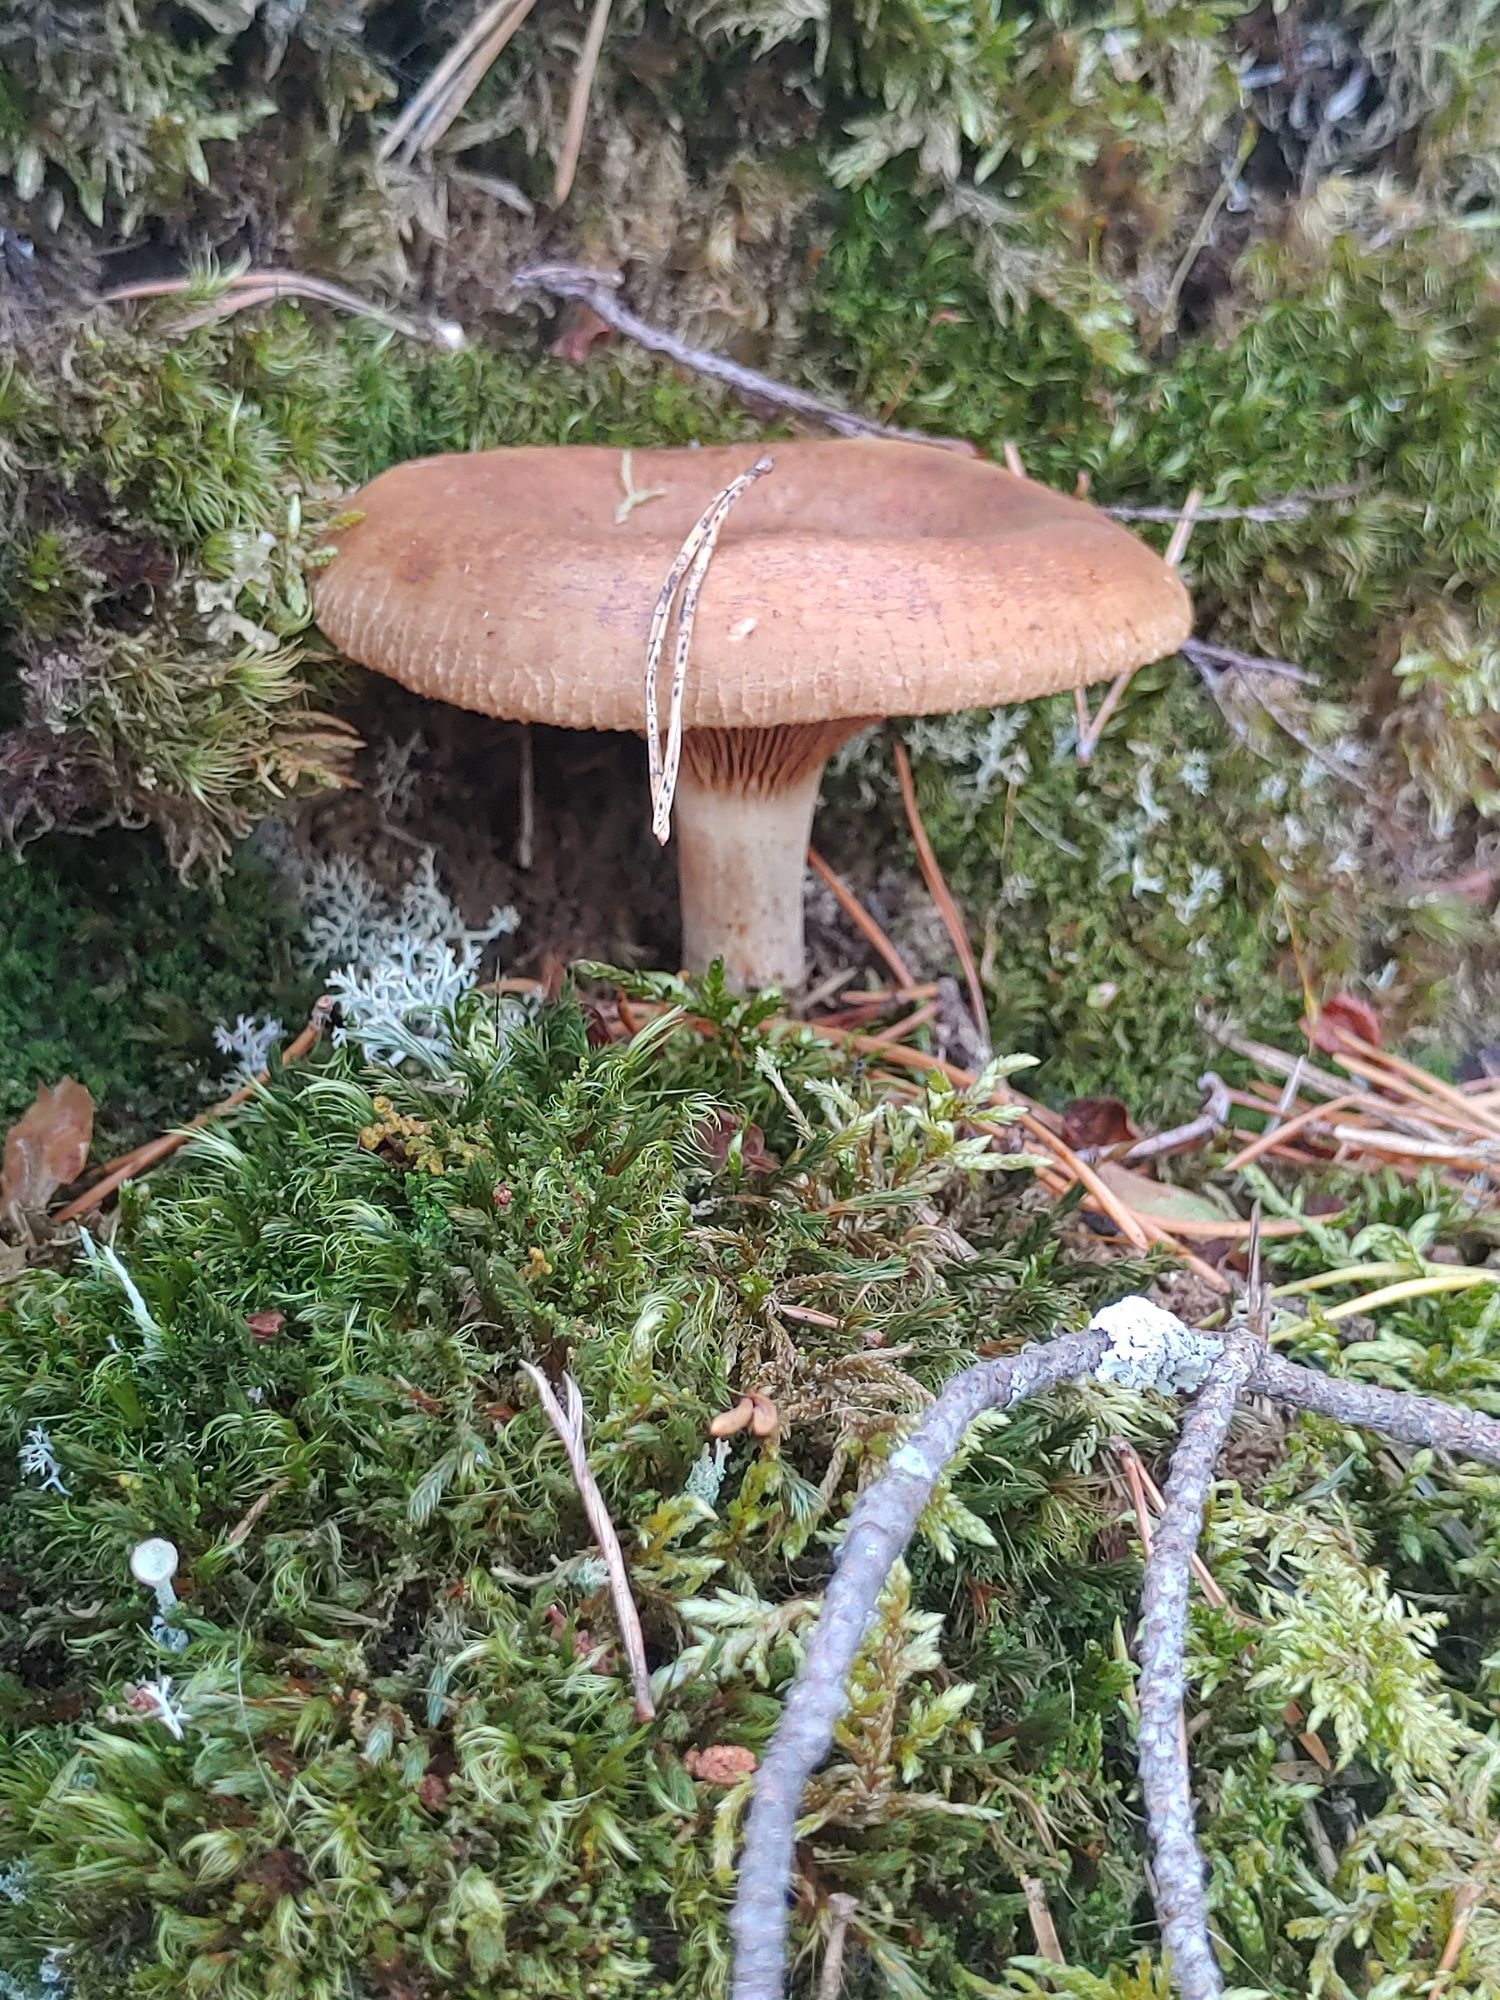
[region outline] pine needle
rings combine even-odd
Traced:
[[[764,454],[747,471],[733,479],[704,512],[687,537],[670,568],[652,616],[648,639],[645,684],[646,731],[653,834],[662,845],[669,839],[671,810],[680,766],[683,728],[682,716],[687,667],[698,598],[722,527],[735,502],[756,480],[773,469],[774,459]],[[659,719],[658,676],[675,601],[677,605],[677,628],[666,743],[663,750]]]
[[[566,202],[574,181],[584,135],[591,91],[610,17],[612,0],[596,0],[580,55],[568,107],[554,180],[554,204],[559,207]]]
[[[987,1011],[977,968],[960,911],[949,890],[920,814],[910,762],[904,743],[893,738],[893,755],[905,811],[926,885],[938,909],[964,974],[975,1031],[986,1061],[990,1053]]]
[[[656,1712],[639,1615],[635,1605],[619,1538],[587,1459],[585,1448],[585,1415],[580,1388],[570,1373],[563,1376],[564,1407],[539,1369],[528,1361],[519,1364],[535,1386],[541,1406],[563,1446],[588,1520],[608,1574],[611,1598],[629,1668],[638,1720],[650,1721]]]

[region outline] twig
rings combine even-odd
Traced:
[[[55,1223],[74,1221],[96,1209],[127,1180],[134,1179],[187,1143],[197,1131],[249,1100],[269,1079],[269,1070],[261,1069],[253,1083],[247,1083],[179,1129],[150,1141],[112,1162],[92,1186],[52,1216]],[[326,997],[319,1001],[307,1026],[286,1048],[280,1060],[283,1068],[305,1056],[318,1041],[332,1005]]]
[[[1199,1080],[1199,1087],[1207,1093],[1204,1108],[1195,1118],[1175,1128],[1141,1139],[1118,1154],[1108,1147],[1079,1148],[1078,1157],[1092,1162],[1101,1158],[1116,1158],[1123,1164],[1134,1164],[1159,1158],[1213,1136],[1227,1125],[1231,1104],[1228,1088],[1215,1072],[1206,1072]]]
[[[1295,664],[1270,656],[1251,655],[1230,647],[1190,637],[1179,649],[1188,660],[1200,669],[1212,672],[1233,670],[1250,673],[1267,673],[1305,685],[1319,686],[1318,676]]]
[[[467,344],[463,328],[451,321],[421,321],[368,299],[332,281],[302,272],[253,268],[212,278],[228,295],[179,323],[179,330],[186,331],[240,307],[266,303],[282,298],[309,299],[376,321],[407,337],[454,352]],[[114,304],[187,294],[203,282],[188,276],[131,283],[108,288],[97,295],[97,304]]]
[[[1429,2000],[1435,2000],[1459,1963],[1473,1916],[1485,1897],[1487,1886],[1474,1876],[1456,1891],[1453,1902],[1453,1913],[1449,1935],[1435,1969],[1436,1977],[1428,1990]],[[1500,1834],[1492,1841],[1492,1852],[1500,1856]]]
[[[915,976],[898,949],[845,883],[814,848],[808,847],[808,864],[835,897],[843,911],[885,964],[902,987],[915,986]]]
[[[1247,521],[1268,523],[1305,518],[1319,507],[1356,499],[1362,490],[1352,484],[1303,494],[1295,494],[1267,502],[1242,506],[1212,506],[1199,509],[1196,517],[1199,522]],[[1166,506],[1105,505],[1100,510],[1117,519],[1152,522],[1176,521],[1181,510]]]
[[[1334,1380],[1284,1360],[1247,1330],[1227,1335],[1212,1372],[1186,1414],[1146,1575],[1140,1639],[1140,1754],[1162,1927],[1185,2000],[1206,2000],[1223,1992],[1208,1935],[1201,1859],[1193,1836],[1191,1796],[1180,1730],[1184,1688],[1183,1643],[1189,1575],[1215,1464],[1242,1390],[1411,1443],[1500,1466],[1500,1420],[1426,1397]],[[731,2000],[781,2000],[796,1821],[804,1785],[829,1748],[844,1704],[846,1682],[892,1566],[904,1550],[939,1479],[977,1415],[1095,1372],[1107,1349],[1104,1333],[1090,1330],[963,1371],[949,1382],[877,1480],[858,1497],[818,1621],[754,1784],[730,1929],[736,1946]]]
[[[1411,1392],[1402,1392],[1336,1378],[1288,1360],[1268,1349],[1259,1351],[1248,1385],[1252,1392],[1351,1427],[1375,1431],[1397,1441],[1500,1467],[1500,1421],[1475,1410]]]
[[[782,1993],[788,1915],[787,1898],[799,1808],[805,1782],[827,1752],[843,1707],[848,1677],[891,1567],[906,1547],[942,1473],[976,1417],[1092,1372],[1107,1349],[1103,1333],[1067,1335],[1008,1359],[979,1364],[951,1379],[908,1439],[892,1456],[886,1473],[863,1491],[851,1512],[841,1555],[825,1594],[823,1608],[777,1728],[755,1778],[730,1926],[736,1948],[731,2000],[778,2000]]]
[[[650,1721],[656,1712],[651,1690],[644,1640],[619,1539],[587,1460],[585,1449],[585,1416],[580,1389],[570,1373],[563,1376],[564,1410],[540,1369],[524,1360],[520,1365],[535,1386],[541,1405],[565,1450],[584,1509],[608,1573],[611,1598],[631,1676],[637,1720]]]
[[[583,141],[590,95],[610,16],[612,0],[596,0],[581,51],[569,101],[554,180],[554,205],[560,207],[567,199],[572,187]]]
[[[925,884],[938,909],[964,974],[970,1007],[983,1061],[988,1061],[990,1051],[987,1010],[977,968],[963,920],[945,880],[920,814],[909,756],[900,737],[892,737],[892,752],[904,807]]]
[[[499,21],[511,10],[516,0],[494,0],[494,4],[481,11],[454,43],[388,129],[376,150],[377,161],[384,161],[397,151]]]
[[[1076,754],[1079,765],[1089,764],[1107,726],[1137,670],[1132,668],[1116,677],[1107,691],[1098,711],[1079,740]],[[1164,556],[1167,566],[1176,569],[1184,556],[1201,501],[1201,490],[1195,487],[1189,493],[1179,513]]]
[[[722,356],[692,347],[679,338],[640,319],[618,300],[618,276],[562,262],[528,266],[511,275],[512,288],[584,302],[618,333],[650,351],[660,353],[682,367],[726,385],[745,398],[772,405],[813,420],[842,435],[886,437],[973,454],[973,447],[963,441],[894,427],[828,403],[806,391],[784,384]]]
[[[224,1547],[229,1550],[240,1546],[277,1497],[291,1485],[290,1478],[283,1477],[276,1480],[261,1494],[257,1497],[225,1538]]]
[[[770,455],[761,455],[744,474],[733,478],[699,518],[672,564],[652,616],[648,639],[645,684],[646,727],[653,834],[664,845],[670,835],[671,810],[680,764],[683,728],[682,716],[686,674],[698,599],[722,526],[735,503],[746,490],[775,465]],[[679,585],[682,593],[677,604],[677,630],[665,752],[660,737],[657,686],[661,657]]]
[[[818,1985],[818,2000],[839,2000],[843,1984],[843,1968],[849,1926],[858,1908],[857,1898],[845,1892],[835,1892],[829,1896],[827,1905],[830,1918],[830,1928]]]
[[[1212,1373],[1187,1410],[1166,1486],[1163,1511],[1143,1583],[1140,1641],[1138,1761],[1154,1864],[1156,1906],[1163,1937],[1183,2000],[1218,2000],[1224,1984],[1210,1943],[1203,1863],[1194,1832],[1192,1796],[1183,1729],[1185,1683],[1184,1652],[1191,1557],[1196,1551],[1217,1460],[1228,1433],[1236,1403],[1255,1362],[1256,1344],[1244,1333],[1230,1335]]]

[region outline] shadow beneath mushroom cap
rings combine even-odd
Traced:
[[[679,928],[675,856],[651,838],[644,744],[632,735],[532,729],[535,810],[531,867],[518,866],[523,733],[519,727],[424,699],[381,677],[350,669],[352,686],[340,710],[365,740],[355,771],[361,789],[316,800],[294,822],[295,844],[308,853],[352,855],[381,883],[396,888],[411,874],[416,844],[433,848],[444,887],[470,923],[481,924],[495,906],[514,905],[520,924],[503,948],[507,971],[538,974],[549,954],[566,961],[585,956],[625,965],[676,966]],[[416,735],[421,740],[403,761],[403,749]],[[399,765],[394,797],[389,775]]]

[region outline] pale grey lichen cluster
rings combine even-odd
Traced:
[[[1189,1394],[1199,1389],[1222,1353],[1223,1342],[1187,1327],[1175,1314],[1138,1295],[1129,1296],[1099,1310],[1087,1329],[1104,1334],[1110,1346],[1095,1372],[1099,1381],[1143,1391],[1154,1390],[1166,1395]]]

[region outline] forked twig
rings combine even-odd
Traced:
[[[645,679],[646,731],[653,834],[664,845],[670,834],[671,809],[680,765],[683,729],[682,714],[686,675],[698,598],[724,522],[739,497],[775,464],[770,455],[761,455],[746,472],[735,477],[711,503],[690,532],[670,568],[655,607],[649,629]],[[677,604],[677,629],[665,751],[660,734],[657,684],[662,654],[675,600]]]
[[[1014,1358],[979,1364],[951,1379],[909,1438],[892,1456],[886,1473],[863,1492],[851,1512],[842,1554],[825,1593],[823,1609],[756,1778],[740,1864],[738,1895],[729,1924],[735,1944],[732,2000],[775,2000],[782,1993],[788,1916],[787,1896],[800,1803],[806,1781],[826,1753],[845,1703],[845,1684],[891,1568],[906,1547],[935,1487],[973,1420],[985,1410],[1002,1408],[1093,1371],[1106,1349],[1103,1334],[1073,1334],[1031,1348]]]
[[[796,1827],[804,1786],[828,1750],[845,1703],[846,1682],[892,1566],[905,1549],[943,1472],[977,1415],[1096,1372],[1109,1346],[1105,1333],[1091,1328],[964,1371],[948,1383],[882,1474],[856,1501],[818,1621],[755,1781],[730,1926],[735,1948],[731,2000],[781,2000]],[[1140,1703],[1142,1776],[1157,1867],[1157,1895],[1176,1978],[1186,1996],[1218,1995],[1223,1989],[1207,1932],[1202,1863],[1193,1834],[1191,1797],[1181,1750],[1182,1648],[1188,1579],[1215,1463],[1238,1397],[1244,1390],[1416,1444],[1500,1466],[1500,1420],[1434,1399],[1335,1380],[1275,1355],[1255,1334],[1238,1330],[1222,1338],[1221,1350],[1185,1419],[1148,1570],[1142,1622]]]
[[[563,1379],[566,1408],[560,1405],[550,1384],[535,1365],[523,1361],[520,1365],[535,1386],[541,1406],[565,1450],[582,1504],[608,1573],[611,1598],[629,1668],[638,1720],[649,1721],[656,1713],[642,1631],[619,1539],[587,1459],[585,1447],[585,1415],[580,1388],[569,1372]]]

